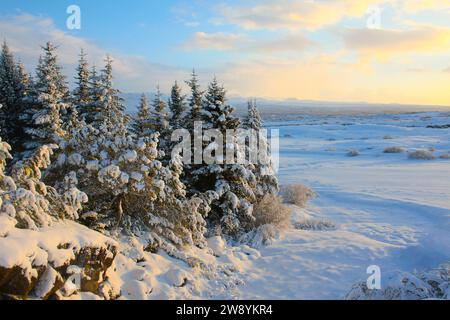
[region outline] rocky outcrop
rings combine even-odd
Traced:
[[[0,267],[0,295],[4,295],[6,297],[26,298],[33,289],[41,276],[45,271],[45,267],[41,266],[36,267],[31,273],[27,270],[19,266],[15,266],[10,268]]]
[[[13,228],[9,229],[6,236],[0,238],[1,255],[0,260],[0,299],[26,299],[31,298],[44,299],[57,299],[65,296],[69,296],[77,292],[89,292],[97,295],[101,295],[100,287],[105,280],[107,271],[111,266],[118,252],[118,246],[115,241],[75,223],[71,222],[38,231],[24,230]]]

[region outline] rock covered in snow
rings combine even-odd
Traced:
[[[78,279],[79,286],[75,291],[99,293],[99,286],[105,279],[107,271],[112,264],[118,250],[118,244],[113,240],[73,222],[56,223],[52,226],[36,230],[16,229],[13,224],[8,224],[8,217],[0,217],[0,225],[6,228],[4,236],[0,238],[0,245],[2,252],[0,259],[0,294],[22,298],[32,297],[47,299],[53,296],[70,281]]]
[[[181,287],[185,285],[188,279],[188,276],[186,272],[182,270],[178,269],[170,269],[166,274],[167,278],[172,285],[176,287]]]

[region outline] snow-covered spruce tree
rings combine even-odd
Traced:
[[[44,55],[40,58],[36,74],[36,81],[34,86],[36,99],[31,103],[30,108],[26,111],[29,115],[29,122],[25,130],[31,137],[31,141],[25,144],[28,150],[33,150],[38,147],[47,144],[58,144],[60,139],[65,135],[63,128],[63,122],[60,115],[69,108],[68,96],[68,89],[66,83],[65,78],[61,73],[61,68],[58,64],[55,46],[50,42],[43,47]]]
[[[245,128],[259,131],[260,130],[262,129],[263,125],[260,113],[257,107],[256,101],[249,101],[248,104],[248,112],[243,124]]]
[[[88,124],[79,130],[65,145],[65,152],[60,157],[49,175],[58,180],[58,175],[76,172],[78,179],[78,187],[89,196],[90,201],[85,207],[85,223],[98,230],[120,231],[138,235],[147,234],[152,247],[188,244],[203,245],[206,222],[203,217],[210,208],[201,198],[186,199],[184,186],[179,179],[182,169],[181,157],[174,157],[166,168],[159,160],[158,143],[158,133],[141,138],[115,130],[107,130],[105,126],[98,130]]]
[[[57,147],[53,145],[45,145],[36,149],[31,157],[18,162],[13,166],[11,176],[7,176],[4,172],[6,160],[11,158],[9,145],[0,139],[0,216],[5,215],[14,220],[18,228],[36,229],[42,227],[51,225],[53,220],[66,218],[73,219],[77,219],[83,203],[87,202],[87,195],[75,188],[76,180],[73,173],[69,176],[70,180],[66,180],[62,185],[64,188],[61,193],[41,181],[42,176],[41,171],[49,166],[53,149]]]
[[[127,125],[130,119],[124,112],[125,108],[123,100],[120,96],[120,91],[114,88],[113,81],[113,70],[112,65],[113,61],[111,57],[107,56],[104,69],[102,70],[101,79],[101,94],[99,101],[103,119],[103,123],[106,127],[107,130],[123,133],[127,132]]]
[[[233,236],[237,236],[251,229],[255,220],[252,215],[253,203],[257,200],[254,190],[256,186],[256,178],[251,168],[241,164],[224,163],[224,159],[215,154],[216,150],[211,153],[215,160],[214,164],[195,165],[189,175],[193,188],[201,192],[213,189],[217,194],[219,199],[213,203],[209,220],[213,228],[219,228],[218,232]],[[202,114],[203,130],[216,129],[222,133],[225,141],[212,140],[204,143],[204,150],[213,149],[224,145],[226,149],[239,150],[238,145],[239,141],[235,136],[230,140],[225,138],[228,130],[237,129],[241,122],[233,116],[233,108],[226,103],[226,90],[218,84],[217,79],[214,79],[209,86],[203,102]]]
[[[147,136],[151,134],[153,128],[152,123],[151,113],[148,100],[146,95],[142,93],[138,109],[138,113],[133,123],[132,128],[132,132],[138,137],[143,137]]]
[[[186,109],[185,98],[181,91],[181,88],[176,81],[171,90],[171,95],[169,101],[169,108],[171,112],[169,123],[171,130],[175,130],[177,129],[184,128],[184,117]]]
[[[88,63],[86,59],[86,55],[82,49],[81,51],[79,61],[76,72],[75,83],[75,89],[73,90],[72,97],[73,104],[77,108],[78,114],[83,114],[84,110],[91,100],[89,78],[90,80],[90,75],[89,70]]]
[[[265,135],[263,134],[259,134],[263,128],[263,122],[255,100],[248,103],[248,113],[244,123],[244,129],[253,130],[258,134],[258,144],[259,150],[253,150],[257,145],[250,146],[247,142],[246,147],[247,147],[246,154],[247,158],[249,157],[249,153],[263,151],[265,152],[258,155],[263,157],[257,161],[259,162],[250,165],[256,177],[257,181],[255,192],[258,201],[261,201],[264,196],[269,195],[276,195],[279,190],[278,180],[275,174],[273,166],[274,165],[269,144]],[[263,160],[265,161],[258,161]]]
[[[103,73],[100,93],[98,97],[101,117],[96,117],[96,122],[82,126],[69,135],[62,145],[63,149],[56,163],[46,174],[48,181],[62,181],[72,172],[76,173],[79,188],[88,195],[90,201],[85,207],[83,219],[87,224],[99,230],[120,230],[130,233],[139,234],[143,233],[148,234],[152,247],[188,244],[200,245],[204,243],[205,221],[203,217],[209,212],[208,202],[198,197],[185,199],[185,188],[179,177],[182,171],[181,157],[174,156],[166,167],[158,160],[163,156],[158,149],[158,133],[144,135],[140,137],[130,133],[125,129],[125,117],[122,106],[117,96],[118,92],[112,87],[111,64],[107,62],[107,67]],[[156,111],[163,112],[164,108],[160,107]],[[117,121],[115,126],[113,121]]]
[[[28,77],[23,68],[23,64],[16,64],[8,46],[5,41],[2,46],[0,57],[0,102],[3,106],[0,110],[0,122],[1,134],[9,141],[16,152],[20,152],[23,143],[26,138],[26,135],[23,129],[24,126],[21,118],[24,108],[24,100],[26,93]]]
[[[79,116],[81,120],[93,126],[98,129],[103,123],[103,115],[102,110],[103,102],[104,94],[103,96],[102,80],[94,65],[89,75],[88,84],[88,95],[87,102],[83,108],[79,108]]]
[[[204,92],[201,91],[200,86],[198,82],[198,78],[194,69],[190,80],[185,83],[190,87],[191,93],[189,100],[189,110],[184,125],[186,129],[190,130],[194,130],[194,123],[197,121],[201,121],[201,114],[202,104]]]
[[[158,85],[155,95],[153,102],[152,101],[153,113],[152,117],[153,123],[153,133],[159,133],[160,148],[164,153],[166,158],[169,153],[170,143],[170,135],[171,135],[169,123],[169,115],[167,109],[167,104],[163,101],[161,91]]]
[[[114,88],[113,83],[113,74],[112,59],[108,56],[105,61],[105,66],[99,75],[94,65],[89,78],[89,94],[88,101],[83,108],[79,110],[80,117],[83,121],[97,129],[101,129],[102,126],[106,126],[106,129],[112,129],[127,132],[127,125],[129,121],[129,117],[124,114],[125,107],[123,104],[123,100],[120,96],[120,91]]]

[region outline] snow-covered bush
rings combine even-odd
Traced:
[[[272,224],[266,224],[260,226],[253,230],[240,236],[239,241],[241,243],[247,244],[254,248],[258,248],[272,244],[272,240],[279,238],[280,234],[280,229]]]
[[[367,284],[363,282],[355,284],[346,297],[347,300],[413,300],[436,299],[450,299],[450,264],[448,263],[430,271],[409,273],[403,272],[397,272],[384,276],[385,281],[381,290],[372,290],[368,289]]]
[[[83,203],[87,202],[87,196],[68,181],[66,190],[61,194],[55,189],[42,182],[42,176],[41,169],[47,168],[50,164],[50,157],[57,146],[49,145],[45,145],[35,150],[33,154],[30,158],[17,162],[11,170],[11,177],[4,174],[5,161],[9,158],[11,158],[9,153],[10,149],[9,145],[0,141],[0,215],[6,215],[14,219],[17,223],[17,227],[21,228],[36,229],[40,227],[49,226],[53,219],[76,219]],[[72,175],[72,183],[74,178]]]
[[[307,187],[303,185],[295,184],[297,185],[289,185],[281,187],[281,194],[285,202],[289,204],[293,204],[299,207],[304,208],[309,200],[310,200],[316,196],[314,192]]]
[[[434,160],[435,158],[434,153],[428,150],[416,150],[418,151],[411,152],[408,154],[408,158],[414,160]]]
[[[384,153],[391,154],[404,153],[406,151],[403,147],[393,146],[392,147],[388,147],[384,149]]]

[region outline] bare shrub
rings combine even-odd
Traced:
[[[284,205],[281,197],[276,195],[269,194],[265,196],[262,200],[254,205],[253,212],[253,216],[256,218],[255,225],[257,228],[261,226],[270,224],[279,227],[287,227],[289,224],[289,222],[292,211],[288,206]]]
[[[394,139],[392,136],[388,135],[387,135],[382,138],[385,140],[390,140]]]
[[[294,223],[293,225],[295,229],[299,230],[320,231],[324,231],[335,230],[336,226],[332,221],[324,219],[320,220],[310,219],[304,219],[306,220],[299,221]]]
[[[313,199],[317,195],[313,191],[304,185],[297,184],[295,185],[289,185],[281,187],[281,194],[285,202],[289,204],[293,204],[299,207],[304,208],[309,200]]]
[[[360,155],[360,152],[357,150],[350,150],[347,154],[348,157],[356,157]]]
[[[393,147],[388,147],[384,149],[384,153],[390,154],[403,153],[406,151],[404,148],[396,146],[391,146]]]
[[[431,160],[435,159],[434,153],[428,150],[416,150],[418,151],[410,152],[408,156],[410,158],[408,159],[419,160]]]
[[[446,153],[448,154],[442,154],[440,157],[440,159],[450,159],[450,153]]]

